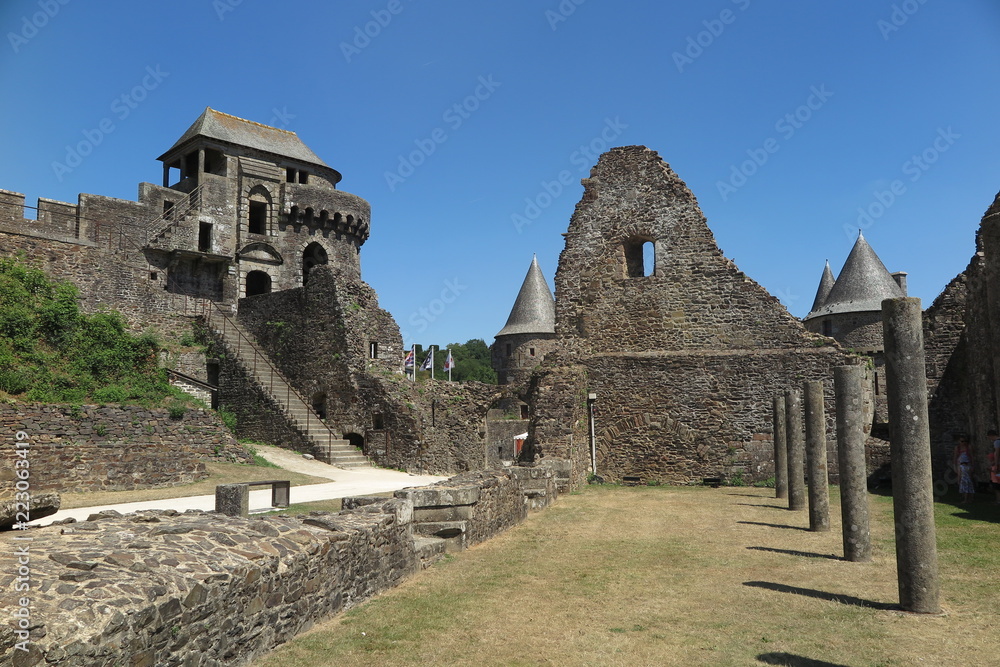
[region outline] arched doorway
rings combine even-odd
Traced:
[[[356,447],[364,453],[367,454],[365,450],[365,440],[363,436],[359,434],[355,433],[345,433],[343,437],[353,446]]]
[[[318,392],[312,396],[311,402],[313,409],[320,419],[325,420],[326,418],[326,406],[327,396],[325,392]]]
[[[249,272],[246,277],[246,297],[263,294],[267,294],[271,292],[271,277],[264,271],[255,270]]]
[[[303,250],[302,269],[302,274],[303,286],[307,282],[310,269],[317,265],[324,265],[328,263],[328,257],[325,249],[319,242],[312,242]]]

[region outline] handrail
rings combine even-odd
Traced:
[[[239,358],[242,354],[242,345],[244,341],[253,353],[253,361],[252,372],[256,381],[260,382],[257,372],[257,358],[272,372],[267,388],[271,396],[277,396],[274,392],[274,378],[278,377],[285,385],[285,409],[293,423],[299,425],[299,421],[291,412],[291,405],[290,396],[294,394],[304,407],[306,414],[306,437],[311,439],[310,433],[311,419],[314,415],[318,423],[327,431],[328,445],[332,450],[332,440],[338,439],[328,424],[314,414],[314,410],[305,399],[293,388],[291,384],[277,369],[257,348],[254,342],[243,333],[238,324],[229,317],[216,302],[205,301],[204,318],[211,327],[214,315],[222,318],[222,326],[221,333],[224,339],[227,333],[227,326],[237,333],[237,346],[236,353]]]
[[[211,391],[216,391],[220,388],[216,385],[213,385],[207,382],[173,369],[165,369],[167,374],[185,382],[198,386]]]
[[[200,184],[177,203],[157,217],[143,225],[147,245],[150,241],[151,236],[158,237],[180,223],[195,207],[200,206],[201,200],[201,194],[204,184]],[[151,229],[167,221],[166,226],[160,227],[156,235],[151,235]]]

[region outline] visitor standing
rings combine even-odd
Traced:
[[[974,483],[972,477],[972,455],[971,446],[968,437],[961,435],[954,451],[954,467],[959,476],[959,492],[963,497],[962,504],[969,503],[973,498],[975,491]]]

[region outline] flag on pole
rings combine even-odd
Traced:
[[[433,349],[431,349],[420,368],[420,370],[433,370]]]
[[[448,377],[449,383],[452,379],[452,370],[454,366],[454,361],[452,355],[451,350],[449,349],[444,365],[444,369],[448,371]]]
[[[407,352],[404,362],[404,369],[413,369],[415,360],[414,350],[412,349]]]

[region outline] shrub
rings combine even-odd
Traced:
[[[231,432],[235,433],[237,425],[237,419],[235,414],[221,407],[217,412],[218,416],[223,423]]]

